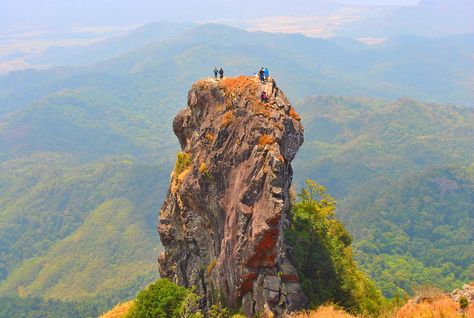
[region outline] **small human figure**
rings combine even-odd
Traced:
[[[223,79],[224,73],[223,69],[221,67],[219,71],[220,77],[220,79]]]
[[[268,103],[268,96],[265,90],[263,92],[262,90],[261,97],[261,101],[265,103]]]
[[[268,81],[269,75],[269,71],[267,67],[266,69],[265,67],[264,72],[265,81]]]
[[[219,71],[218,71],[217,67],[215,67],[213,72],[214,72],[215,79],[217,79]]]
[[[259,77],[261,82],[263,83],[265,78],[264,77],[264,70],[262,67],[259,72]]]

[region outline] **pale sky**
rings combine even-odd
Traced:
[[[164,20],[180,22],[206,22],[210,20],[227,19],[241,19],[256,18],[260,16],[303,15],[316,13],[335,9],[342,2],[353,5],[358,4],[411,5],[417,4],[418,0],[342,0],[338,1],[324,0],[219,0],[92,0],[0,0],[0,30],[4,31],[13,27],[19,27],[28,25],[62,27],[93,25],[117,25],[140,24]]]

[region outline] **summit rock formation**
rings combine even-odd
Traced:
[[[256,77],[225,78],[221,81],[211,80],[202,80],[195,83],[188,94],[188,105],[175,117],[173,128],[181,146],[167,196],[161,208],[158,229],[165,251],[159,255],[160,274],[181,285],[195,289],[195,293],[202,296],[200,306],[204,311],[214,304],[221,304],[235,310],[240,309],[249,317],[267,310],[280,317],[286,311],[300,310],[306,306],[306,300],[299,283],[298,276],[288,257],[289,248],[284,240],[284,229],[289,225],[290,193],[292,174],[291,162],[303,141],[303,128],[298,115],[273,79],[263,85]],[[264,89],[269,97],[268,103],[260,101],[260,94]]]

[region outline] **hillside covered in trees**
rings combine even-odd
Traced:
[[[271,74],[288,94],[301,116],[305,131],[305,142],[294,162],[295,184],[299,189],[309,177],[327,187],[338,203],[336,213],[353,237],[354,257],[388,297],[410,291],[418,284],[433,284],[449,290],[472,278],[473,192],[474,119],[469,77],[472,69],[470,35],[441,38],[420,38],[417,47],[406,49],[411,40],[405,36],[372,48],[354,40],[332,39],[311,39],[303,36],[249,32],[216,25],[206,25],[185,32],[169,40],[88,67],[21,71],[0,77],[0,294],[86,300],[99,295],[113,303],[130,297],[156,277],[156,259],[160,246],[155,229],[157,212],[163,200],[178,145],[171,136],[171,119],[185,103],[189,83],[210,73],[209,65],[227,65],[226,74],[254,73],[256,68],[271,62]],[[459,107],[443,103],[457,103]]]

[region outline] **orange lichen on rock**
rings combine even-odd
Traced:
[[[214,142],[215,138],[215,136],[211,133],[206,133],[205,136],[206,139],[211,142]]]
[[[260,137],[258,143],[261,146],[270,145],[274,143],[275,141],[275,139],[270,135],[263,135],[261,136]]]
[[[232,111],[227,111],[223,116],[221,122],[221,126],[223,127],[227,127],[232,121],[234,116]]]
[[[206,172],[207,170],[207,166],[205,162],[202,162],[199,167],[199,172],[202,173]]]
[[[301,119],[300,117],[293,107],[290,107],[289,115],[294,119],[298,121],[302,120]]]

